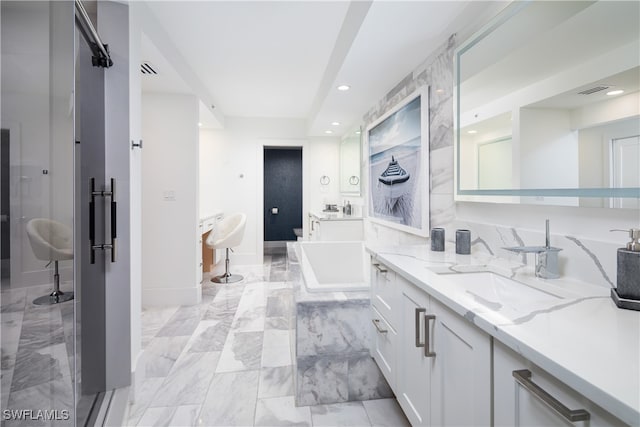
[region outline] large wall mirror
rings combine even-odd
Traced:
[[[361,187],[360,183],[361,179],[361,130],[359,126],[358,128],[352,130],[342,137],[340,148],[340,193],[346,195],[359,196]]]
[[[531,1],[513,3],[482,30],[461,46],[456,53],[456,134],[457,144],[456,181],[456,200],[466,200],[640,209],[640,1]]]

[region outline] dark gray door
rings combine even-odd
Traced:
[[[98,3],[97,15],[103,40],[108,41],[115,62],[110,68],[95,67],[91,49],[84,37],[80,37],[76,67],[75,165],[76,171],[76,231],[77,239],[76,262],[78,280],[76,354],[76,365],[79,375],[76,390],[78,423],[86,421],[82,417],[90,414],[81,413],[98,393],[126,386],[130,381],[130,298],[127,206],[127,181],[115,168],[109,157],[115,150],[121,155],[117,160],[128,171],[128,159],[130,148],[128,137],[128,62],[121,46],[128,43],[127,6],[113,2]],[[124,277],[114,275],[118,271],[126,271]]]
[[[264,148],[264,241],[286,241],[297,240],[293,228],[302,228],[302,148]]]

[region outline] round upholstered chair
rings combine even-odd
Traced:
[[[27,235],[32,249],[36,257],[40,260],[49,261],[47,266],[54,262],[54,288],[51,294],[36,298],[33,303],[39,305],[49,305],[64,302],[73,299],[73,292],[64,293],[60,290],[58,262],[62,260],[69,260],[73,259],[73,234],[71,228],[59,222],[53,220],[42,218],[37,218],[29,221],[26,226]]]
[[[242,280],[243,276],[229,273],[229,251],[240,244],[243,238],[246,221],[246,215],[243,213],[237,213],[225,217],[218,223],[216,227],[209,235],[205,243],[209,247],[216,250],[221,249],[226,249],[225,268],[225,273],[210,280],[217,283],[234,283]]]

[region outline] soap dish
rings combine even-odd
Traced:
[[[640,311],[640,300],[629,299],[623,298],[619,296],[616,288],[611,288],[611,297],[616,305],[620,308],[633,310]]]

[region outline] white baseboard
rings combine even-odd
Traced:
[[[201,284],[197,284],[197,286],[190,287],[170,288],[146,288],[143,284],[142,295],[142,307],[186,305],[194,305],[200,303],[202,297]]]

